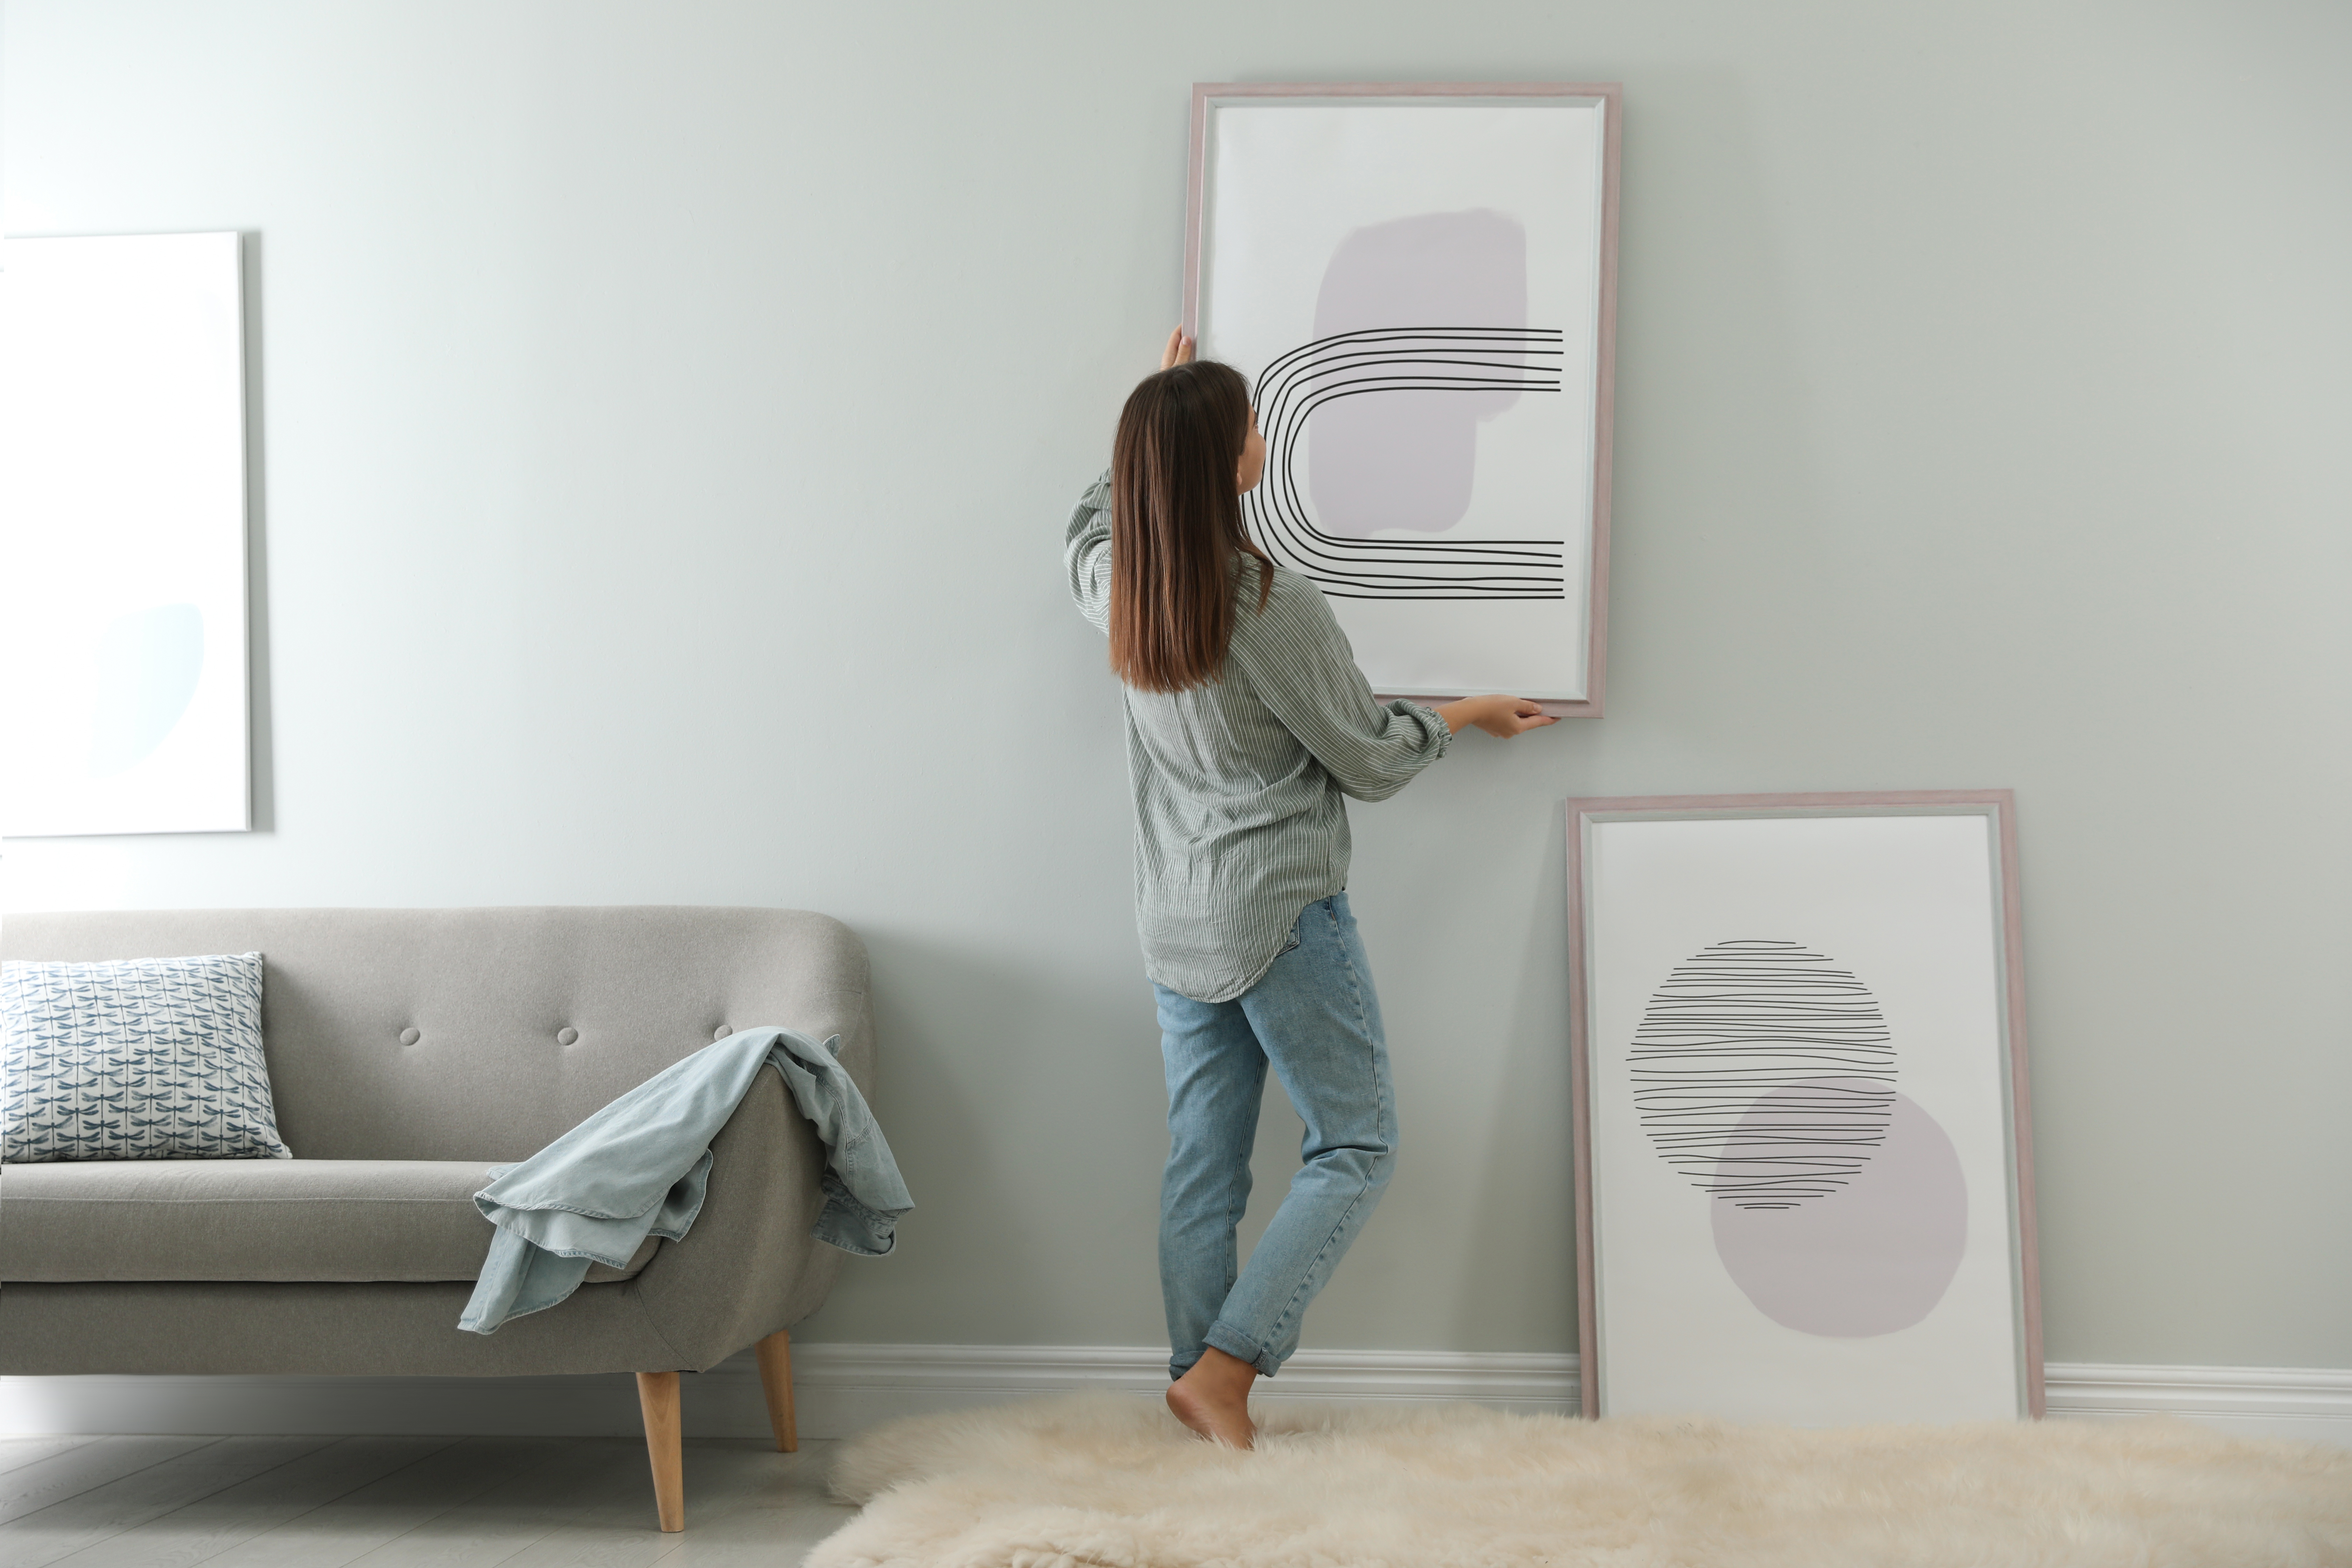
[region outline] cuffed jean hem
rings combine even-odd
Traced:
[[[1221,1321],[1213,1325],[1204,1337],[1205,1344],[1252,1365],[1259,1374],[1269,1378],[1275,1376],[1281,1364],[1281,1359],[1271,1351],[1261,1348],[1246,1335]]]

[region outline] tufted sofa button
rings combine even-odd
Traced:
[[[712,1037],[714,1042],[725,1039],[733,1032],[727,1025],[722,1023],[714,1029]]]
[[[580,1037],[576,1028],[567,1026],[559,1030],[555,1037],[558,1044],[566,1047],[575,1044]]]
[[[420,1031],[412,1026],[403,1029],[398,1037],[402,1046],[412,1046],[417,1043],[421,1037]]]

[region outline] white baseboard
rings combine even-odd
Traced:
[[[625,1373],[606,1376],[503,1379],[296,1376],[103,1376],[0,1378],[0,1433],[626,1435],[639,1430],[634,1384]],[[1152,1394],[1166,1386],[1165,1352],[1155,1347],[991,1346],[811,1343],[793,1347],[799,1429],[812,1439],[844,1436],[894,1417],[1089,1388]],[[2174,1414],[2238,1433],[2352,1444],[2352,1371],[2053,1364],[2045,1370],[2053,1417],[2107,1420]],[[1579,1397],[1575,1355],[1556,1353],[1307,1350],[1260,1389],[1262,1397],[1339,1403],[1469,1400],[1510,1410],[1573,1412]],[[688,1436],[761,1436],[767,1429],[755,1369],[747,1354],[686,1381],[683,1415]]]
[[[2296,1438],[2352,1447],[2352,1370],[2050,1363],[2045,1369],[2048,1414],[2075,1419],[2115,1420],[2149,1415],[2177,1415],[2220,1427],[2238,1435]]]

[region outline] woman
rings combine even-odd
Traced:
[[[1364,1223],[1389,1179],[1397,1143],[1392,1092],[1377,998],[1345,891],[1350,844],[1343,795],[1373,802],[1393,795],[1468,725],[1506,739],[1553,721],[1534,702],[1495,694],[1430,708],[1402,700],[1378,705],[1319,588],[1271,561],[1244,532],[1239,497],[1258,482],[1265,457],[1243,377],[1224,364],[1197,361],[1180,330],[1121,412],[1111,470],[1084,495],[1067,527],[1066,558],[1072,595],[1088,619],[1109,634],[1111,665],[1126,685],[1126,729],[1136,824],[1138,923],[1162,1032],[1171,1147],[1164,1176],[1159,1258],[1171,1345],[1170,1409],[1202,1436],[1249,1448],[1248,1389],[1297,1350],[1302,1314]],[[1302,1166],[1244,1270],[1237,1270],[1235,1230],[1252,1184],[1249,1160],[1268,1064],[1306,1124]]]

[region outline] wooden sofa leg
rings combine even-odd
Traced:
[[[651,1467],[660,1529],[666,1532],[682,1531],[684,1524],[679,1373],[673,1371],[636,1373],[644,1429]]]
[[[763,1392],[778,1451],[792,1453],[798,1449],[792,1378],[789,1331],[779,1331],[757,1342],[755,1352]]]

